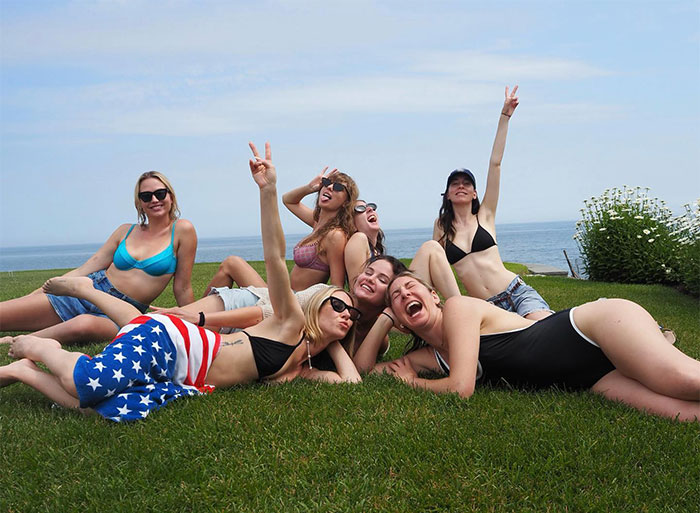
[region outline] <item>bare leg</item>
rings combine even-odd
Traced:
[[[609,373],[599,380],[592,388],[593,392],[598,393],[611,400],[622,402],[637,409],[645,411],[651,414],[677,419],[681,421],[700,421],[700,402],[673,398],[654,392],[638,381],[624,376],[616,370]]]
[[[700,362],[686,355],[667,342],[651,315],[640,306],[630,301],[619,299],[611,299],[584,304],[575,310],[574,317],[576,324],[585,335],[597,342],[606,355],[623,376],[637,381],[655,393],[673,398],[696,402],[700,401]]]
[[[108,318],[87,314],[82,314],[66,321],[42,330],[37,331],[31,334],[43,338],[54,339],[65,345],[112,340],[118,332],[118,328],[114,322]]]
[[[461,295],[456,279],[445,254],[444,250],[437,241],[431,240],[422,244],[411,263],[410,270],[414,271],[422,278],[426,280],[437,289],[444,298]]]
[[[12,357],[17,359],[26,358],[35,362],[41,362],[46,365],[57,380],[63,390],[75,398],[79,397],[73,379],[73,372],[76,362],[83,354],[78,352],[69,352],[61,348],[57,341],[49,339],[44,339],[31,335],[22,335],[15,338],[11,345],[10,352]],[[50,397],[48,390],[36,388],[41,392]]]
[[[77,397],[77,392],[74,396],[63,388],[61,380],[55,376],[43,371],[32,361],[25,358],[7,365],[0,367],[0,388],[16,382],[22,382],[30,386],[62,406],[69,408],[79,408],[79,401]]]
[[[42,287],[44,292],[56,295],[67,295],[77,297],[89,301],[95,305],[120,327],[127,324],[133,319],[142,313],[129,303],[94,288],[92,284],[92,280],[86,277],[57,277],[48,280]]]
[[[235,283],[240,287],[253,286],[264,287],[268,286],[265,282],[253,267],[240,257],[233,255],[226,257],[220,265],[218,270],[208,285],[204,293],[204,297],[208,296],[212,288],[217,287],[230,287]]]
[[[26,331],[42,329],[62,322],[61,318],[56,314],[45,293],[38,292],[32,294],[2,302],[0,302],[0,331]]]

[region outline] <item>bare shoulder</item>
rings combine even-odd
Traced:
[[[185,219],[178,219],[175,224],[175,229],[176,233],[186,235],[196,234],[194,226],[189,220]]]
[[[475,311],[483,311],[488,304],[484,300],[467,296],[454,296],[447,299],[444,305],[444,309],[445,313],[452,312]]]
[[[347,237],[345,233],[339,228],[335,228],[327,233],[324,238],[324,244],[329,245],[336,245],[336,244],[344,246],[347,242]]]
[[[364,247],[368,245],[368,240],[367,236],[363,233],[358,231],[356,232],[348,239],[347,243],[346,248],[357,247]]]

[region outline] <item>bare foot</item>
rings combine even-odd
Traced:
[[[53,339],[43,338],[32,335],[21,335],[14,338],[11,344],[8,352],[8,356],[15,359],[30,358],[32,350],[37,344],[42,345],[50,344],[59,349],[62,347],[60,343]]]
[[[677,339],[676,335],[674,331],[669,329],[662,329],[662,333],[666,340],[671,344],[675,344]]]
[[[10,336],[3,336],[5,337],[0,337],[0,344],[10,344],[13,340],[14,337]]]
[[[82,297],[80,292],[84,291],[94,289],[93,283],[91,279],[87,277],[61,277],[52,278],[46,281],[42,287],[44,293],[60,296],[67,296]]]
[[[1,367],[0,368],[0,388],[16,383],[20,380],[17,376],[19,371],[28,366],[37,366],[31,361],[26,359],[22,359]]]

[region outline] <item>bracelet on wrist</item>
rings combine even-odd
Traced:
[[[509,118],[512,116],[508,114],[502,112],[501,115],[505,116]]]
[[[388,317],[391,321],[392,322],[392,326],[395,326],[395,322],[391,315],[383,311],[380,313],[383,314]]]
[[[199,320],[197,325],[202,328],[205,324],[205,316],[204,312],[200,311],[199,314]]]

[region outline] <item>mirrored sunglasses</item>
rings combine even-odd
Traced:
[[[357,205],[354,207],[354,211],[358,213],[362,213],[366,211],[368,207],[375,211],[377,210],[377,207],[376,203],[370,202],[363,205]]]
[[[321,179],[321,183],[322,187],[327,187],[331,185],[332,185],[333,192],[334,191],[339,192],[347,189],[346,188],[343,184],[342,184],[338,182],[333,182],[329,179],[325,177]]]
[[[357,308],[347,305],[345,302],[338,298],[333,296],[330,296],[323,301],[322,304],[329,301],[334,311],[339,313],[345,311],[343,310],[348,310],[349,314],[351,320],[356,321],[361,318],[361,312]]]
[[[157,200],[162,201],[167,196],[168,190],[167,188],[163,188],[153,191],[149,191],[139,192],[138,196],[141,201],[148,203],[152,200],[153,196],[155,196]]]

